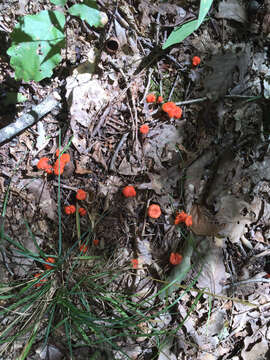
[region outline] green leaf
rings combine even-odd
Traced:
[[[199,16],[197,25],[197,29],[200,26],[208,12],[212,4],[213,0],[201,0],[200,5]]]
[[[74,5],[68,10],[69,13],[74,16],[78,16],[81,20],[85,20],[90,26],[98,27],[102,27],[103,25],[101,21],[101,16],[97,6],[95,0],[84,0],[83,3]]]
[[[39,81],[47,77],[51,77],[53,68],[58,65],[61,60],[60,50],[65,46],[65,37],[64,32],[65,18],[64,14],[58,11],[45,11],[42,11],[36,15],[29,15],[19,18],[19,22],[15,27],[11,35],[12,42],[12,46],[8,49],[7,53],[11,58],[10,64],[15,70],[15,78],[27,81],[32,80]]]
[[[28,98],[21,93],[12,92],[8,92],[6,95],[6,96],[2,101],[2,103],[6,106],[12,104],[14,104],[26,101],[27,99]]]
[[[51,0],[49,1],[55,5],[57,5],[64,6],[66,4],[67,0]]]
[[[173,30],[166,41],[162,48],[163,50],[173,45],[182,41],[197,29],[197,20],[193,20],[187,23],[186,23],[178,28]]]
[[[197,20],[193,20],[189,22],[184,24],[178,28],[173,30],[171,34],[169,36],[162,48],[163,50],[173,45],[182,41],[192,33],[199,28],[199,27],[205,18],[212,4],[213,0],[201,0],[200,5],[199,16]]]

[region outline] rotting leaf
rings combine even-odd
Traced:
[[[92,172],[92,170],[85,168],[77,159],[75,162],[76,166],[75,173],[80,175],[91,174]]]
[[[203,195],[202,182],[203,174],[205,173],[205,169],[208,165],[213,164],[216,159],[216,155],[214,150],[212,147],[210,150],[205,152],[194,161],[188,168],[186,172],[185,191],[185,202],[187,205],[187,211],[190,212],[191,210],[191,206],[195,198],[198,202]]]
[[[50,220],[56,221],[57,219],[57,207],[55,202],[51,197],[50,192],[46,183],[44,183],[42,179],[25,179],[20,182],[21,186],[26,188],[32,195],[33,193],[36,203],[40,205],[39,206],[43,213],[47,215]]]
[[[140,264],[144,264],[151,265],[153,260],[152,259],[151,248],[149,240],[145,239],[141,240],[140,239],[136,239],[136,243],[138,250],[139,257],[140,261],[139,262]]]
[[[219,231],[223,236],[227,236],[232,243],[238,242],[241,238],[247,231],[247,227],[252,223],[257,221],[261,208],[262,201],[258,198],[255,197],[250,204],[243,200],[232,195],[226,195],[218,199],[217,205],[218,211],[216,215],[216,218],[223,222],[225,225],[223,229]]]
[[[158,127],[150,131],[146,143],[145,141],[144,152],[145,156],[154,159],[155,163],[155,169],[159,170],[164,168],[161,162],[166,162],[172,159],[173,155],[175,155],[177,151],[176,145],[183,143],[183,139],[180,131],[180,127],[176,127],[172,125],[165,124]]]
[[[233,85],[233,75],[238,68],[239,74],[239,82],[242,82],[245,74],[247,70],[249,57],[250,57],[248,49],[242,51],[237,54],[231,51],[224,54],[218,54],[212,57],[212,59],[205,65],[212,68],[212,73],[205,76],[204,85],[204,95],[212,100],[216,100],[220,97],[224,96],[229,88]]]
[[[107,165],[102,152],[101,144],[98,142],[96,142],[93,146],[93,150],[94,150],[91,156],[96,162],[102,165],[105,170],[107,170]]]
[[[87,127],[90,125],[92,118],[96,111],[99,111],[103,105],[108,101],[108,97],[100,82],[96,79],[92,80],[92,75],[89,73],[82,73],[75,76],[71,76],[66,79],[67,82],[66,87],[66,96],[68,104],[70,109],[71,119],[72,122],[79,122],[82,126]]]
[[[220,294],[223,290],[223,286],[227,278],[227,274],[224,266],[222,248],[215,245],[213,239],[207,238],[200,241],[200,244],[198,249],[198,253],[195,257],[195,261],[197,270],[202,269],[197,281],[197,286],[201,289],[205,288],[211,292],[216,294]]]
[[[192,208],[190,213],[192,217],[192,225],[190,228],[196,235],[207,236],[214,236],[218,235],[219,231],[224,228],[224,224],[220,224],[213,214],[211,214],[209,210],[205,207],[197,204],[193,204]]]
[[[137,160],[131,156],[129,163],[126,158],[127,157],[124,157],[116,171],[120,174],[125,175],[132,175],[134,176],[139,174],[145,170],[145,166],[143,162],[143,161],[139,164]]]
[[[226,0],[219,2],[219,11],[216,17],[220,19],[227,19],[232,20],[243,23],[247,22],[247,12],[246,10],[239,0]]]

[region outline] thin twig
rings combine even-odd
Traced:
[[[239,286],[251,283],[261,282],[266,283],[270,283],[270,279],[260,278],[256,278],[258,279],[250,279],[241,281],[228,285],[224,286],[224,289],[227,289],[231,287]]]
[[[203,102],[209,99],[206,97],[202,97],[204,98],[200,98],[189,100],[183,101],[181,102],[177,102],[176,105],[180,106],[182,105],[186,105],[196,103]]]
[[[184,67],[171,55],[167,54],[161,50],[160,56],[164,56],[168,59],[172,61],[176,66],[176,67],[182,71],[185,71],[186,69],[186,67]],[[151,49],[155,48],[154,47],[154,45],[153,45],[147,40],[145,38],[139,37],[139,40],[143,42],[145,45]]]
[[[160,43],[159,42],[160,25],[160,13],[159,11],[157,16],[156,23],[157,26],[156,29],[156,44]]]
[[[109,170],[114,171],[115,171],[115,167],[114,164],[117,156],[119,152],[126,140],[129,134],[130,133],[124,133],[115,151],[110,164]]]
[[[149,70],[148,76],[148,80],[145,90],[142,100],[141,99],[140,103],[141,105],[144,101],[149,91],[151,83],[151,77],[154,70],[155,69],[151,68]]]
[[[177,75],[175,79],[171,90],[168,98],[168,100],[169,102],[173,94],[177,83],[179,78],[179,74],[177,72]]]
[[[91,133],[90,139],[94,137],[99,131],[103,125],[106,119],[108,114],[109,114],[111,107],[110,105],[103,113],[100,118],[98,122],[98,123],[93,130],[92,135]]]
[[[47,97],[44,101],[37,105],[33,107],[29,113],[24,114],[20,117],[13,123],[8,125],[0,130],[0,144],[12,138],[20,133],[24,130],[31,126],[56,107],[60,102],[56,99],[60,97],[58,94],[54,94]]]
[[[67,189],[69,190],[76,191],[76,193],[78,189],[76,187],[72,187],[64,184],[62,182],[61,184],[61,188]],[[53,186],[59,187],[57,186],[59,186],[58,182],[53,182]]]

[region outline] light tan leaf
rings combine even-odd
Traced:
[[[93,147],[93,151],[94,150],[91,156],[95,161],[103,166],[105,170],[107,170],[107,166],[106,161],[104,158],[102,151],[101,144],[98,142],[96,142]]]
[[[75,173],[78,174],[83,175],[92,173],[92,171],[91,170],[86,168],[82,166],[81,166],[80,162],[76,160],[76,162],[75,160],[76,166]]]
[[[214,215],[212,215],[206,207],[197,204],[193,204],[192,208],[190,213],[192,217],[192,226],[190,227],[193,232],[197,235],[206,236],[214,236],[218,235],[219,231],[224,227],[224,224],[220,224],[216,219]]]
[[[222,291],[225,282],[227,278],[227,274],[224,266],[222,248],[215,246],[214,242],[209,237],[200,242],[199,253],[196,260],[196,267],[202,266],[202,270],[198,278],[197,285],[201,289],[205,288],[216,294],[220,294]]]
[[[39,206],[43,213],[45,213],[51,220],[56,221],[57,219],[57,207],[55,201],[51,197],[49,189],[46,183],[41,179],[25,179],[21,181],[20,180],[20,185],[25,188],[32,194],[33,194],[36,202]]]
[[[220,198],[218,204],[218,212],[215,217],[226,224],[223,229],[220,229],[220,234],[229,238],[231,242],[235,243],[239,241],[242,236],[248,231],[247,227],[253,222],[257,221],[261,207],[262,202],[259,198],[255,197],[253,201],[250,204],[243,200],[232,195],[227,195]]]

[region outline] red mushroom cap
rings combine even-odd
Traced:
[[[130,197],[135,197],[136,195],[136,191],[134,187],[132,186],[127,186],[122,189],[122,193],[125,197],[129,198]]]

